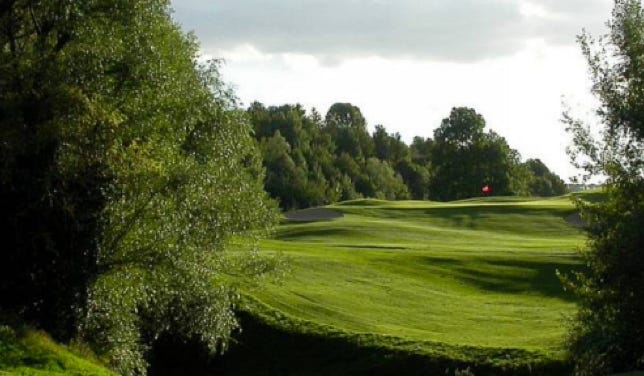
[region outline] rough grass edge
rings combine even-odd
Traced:
[[[11,324],[0,323],[0,340],[2,344],[0,349],[9,353],[0,353],[0,375],[11,375],[15,374],[26,375],[50,375],[77,374],[103,376],[117,375],[107,368],[105,360],[101,359],[92,352],[89,347],[78,341],[73,341],[66,345],[56,342],[45,332],[10,320]]]
[[[571,370],[571,365],[564,352],[551,353],[542,351],[513,348],[473,346],[463,345],[453,345],[435,341],[423,341],[409,340],[399,337],[381,334],[352,332],[345,331],[329,325],[321,324],[291,316],[272,307],[249,295],[244,295],[239,309],[262,323],[288,333],[328,338],[334,340],[338,340],[351,344],[357,348],[366,349],[412,357],[422,357],[429,361],[443,364],[448,363],[462,369],[470,367],[474,370],[479,369],[496,370],[500,374],[539,374],[550,375],[550,370]]]

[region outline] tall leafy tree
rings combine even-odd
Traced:
[[[399,134],[388,134],[383,126],[377,126],[373,138],[368,134],[365,120],[358,107],[345,103],[335,103],[329,110],[323,122],[315,110],[307,115],[300,105],[289,105],[265,107],[260,103],[253,103],[247,111],[254,128],[255,137],[260,142],[265,166],[267,170],[265,187],[272,196],[278,199],[283,209],[307,207],[360,197],[406,198],[409,194],[399,173],[394,168],[402,161],[409,160],[409,150]],[[379,152],[380,159],[372,157]],[[415,176],[410,172],[411,179]]]
[[[485,182],[478,176],[480,172],[476,166],[478,159],[479,146],[483,140],[485,123],[483,117],[470,108],[453,108],[448,118],[443,119],[441,125],[434,133],[435,144],[432,150],[431,159],[433,163],[434,173],[431,183],[430,190],[431,198],[441,200],[451,200],[474,196],[479,194],[479,187]]]
[[[408,189],[411,198],[418,200],[427,200],[430,180],[430,173],[427,167],[406,159],[399,162],[395,167],[396,170],[403,180]]]
[[[608,177],[605,186],[606,201],[591,203],[578,199],[577,204],[587,222],[588,244],[581,254],[589,269],[566,279],[566,286],[573,289],[580,298],[580,308],[570,331],[569,344],[577,375],[601,375],[644,368],[644,262],[644,164],[644,53],[644,10],[639,0],[617,0],[614,5],[609,34],[597,41],[587,34],[581,34],[579,41],[589,66],[593,83],[592,90],[600,104],[596,112],[603,125],[603,136],[601,140],[594,139],[588,127],[568,113],[564,113],[565,120],[574,137],[574,143],[570,151],[576,166],[586,169],[587,177],[598,174]]]
[[[346,153],[350,154],[353,158],[365,160],[373,155],[374,151],[374,147],[373,142],[367,130],[366,121],[359,108],[349,103],[335,103],[328,109],[325,119],[325,131],[329,133],[335,141],[336,149],[336,154]]]
[[[440,127],[434,132],[434,143],[431,149],[432,175],[430,186],[430,198],[441,200],[452,200],[478,196],[483,185],[492,185],[493,194],[503,195],[520,194],[525,191],[524,179],[521,181],[518,166],[520,158],[517,152],[509,147],[504,138],[492,131],[484,133],[485,119],[472,108],[453,108],[449,117],[443,120]]]
[[[103,123],[112,124],[115,120],[110,110],[100,107],[92,113],[88,111],[95,102],[83,89],[90,84],[81,77],[72,77],[67,70],[77,70],[79,62],[65,57],[63,53],[73,48],[74,35],[84,27],[79,13],[84,12],[94,17],[106,16],[106,10],[88,4],[72,6],[61,1],[39,2],[16,1],[2,3],[0,11],[0,138],[1,169],[0,203],[3,214],[0,218],[4,241],[4,259],[0,266],[0,287],[4,308],[16,311],[27,318],[36,320],[59,336],[69,333],[75,325],[75,318],[71,307],[82,306],[86,298],[86,288],[95,273],[96,233],[98,226],[97,216],[104,206],[103,193],[98,189],[105,176],[96,154],[83,146],[96,144],[96,152],[102,146],[95,141],[108,136],[91,125]],[[66,163],[61,170],[58,160],[63,148],[67,150],[76,147],[77,163]],[[68,130],[70,123],[77,123],[77,132]],[[83,179],[70,179],[73,174],[83,175]],[[74,85],[72,81],[81,81],[82,85]]]
[[[410,157],[409,147],[404,142],[400,134],[399,133],[389,134],[383,125],[376,125],[372,137],[374,146],[375,156],[382,161],[386,161],[394,165],[405,159],[409,159]]]
[[[399,161],[396,165],[396,169],[402,177],[410,192],[412,198],[420,200],[429,198],[429,191],[431,179],[432,167],[431,159],[434,142],[433,138],[426,138],[415,135],[409,147],[409,156],[410,160],[405,160]]]
[[[322,133],[321,119],[314,109],[309,116],[300,105],[286,105],[265,107],[262,103],[255,102],[246,110],[253,125],[255,138],[260,141],[264,166],[267,170],[265,187],[269,194],[278,200],[283,209],[288,209],[313,206],[330,202],[330,198],[335,198],[337,194],[334,189],[337,173],[333,166],[334,145],[329,135]],[[278,152],[282,154],[280,158],[275,157]]]
[[[282,137],[278,129],[273,137],[262,139],[260,145],[262,152],[264,165],[266,169],[265,189],[274,197],[279,200],[280,204],[283,208],[292,208],[297,207],[301,204],[306,205],[307,173],[305,169],[295,163],[291,157],[291,147],[284,137]]]
[[[402,178],[386,161],[382,161],[374,157],[367,159],[364,177],[358,182],[359,192],[364,192],[366,196],[373,197],[381,199],[396,200],[406,199],[410,198],[409,191]]]
[[[544,197],[561,195],[567,192],[567,188],[563,180],[556,174],[548,169],[548,167],[539,159],[529,159],[525,162],[525,166],[530,170],[531,174],[529,178],[529,190],[531,195]]]
[[[493,187],[493,194],[500,195],[529,195],[528,186],[531,177],[530,172],[521,162],[521,157],[518,152],[510,147],[504,137],[491,130],[484,137],[484,141],[480,146],[479,152],[480,160],[478,166],[480,175],[485,183]]]
[[[427,166],[431,161],[431,154],[434,143],[434,140],[430,138],[424,138],[419,136],[415,136],[412,141],[411,145],[409,146],[411,157],[413,162],[420,165]]]
[[[299,144],[308,145],[310,136],[310,129],[305,129],[307,120],[305,110],[299,105],[284,105],[277,107],[272,106],[267,108],[262,104],[258,102],[254,102],[247,111],[254,128],[255,136],[258,139],[272,137],[278,130],[288,144],[295,150],[302,146]]]
[[[181,32],[168,15],[168,0],[92,0],[75,2],[64,0],[15,0],[0,3],[0,153],[2,157],[0,188],[4,257],[0,267],[0,290],[4,309],[12,310],[63,336],[73,335],[77,329],[124,374],[145,373],[145,353],[156,337],[166,333],[185,339],[199,339],[213,351],[221,348],[237,324],[232,309],[238,295],[228,282],[235,275],[251,275],[268,266],[255,257],[254,241],[275,222],[275,209],[262,190],[262,172],[245,117],[236,107],[235,98],[220,80],[216,64],[196,65],[197,43]],[[227,252],[231,245],[251,252]]]

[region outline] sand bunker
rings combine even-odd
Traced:
[[[311,209],[306,209],[294,211],[289,212],[284,214],[287,220],[294,221],[313,221],[328,220],[343,217],[343,213],[338,211],[324,208],[309,208]]]

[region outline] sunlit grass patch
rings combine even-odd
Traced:
[[[42,332],[26,328],[15,329],[7,325],[0,325],[0,375],[32,375],[36,376],[79,375],[111,376],[115,374],[102,367],[91,354],[55,343],[48,335]]]
[[[563,338],[565,331],[565,318],[575,311],[574,297],[564,291],[556,274],[557,270],[565,272],[581,268],[574,250],[584,242],[583,233],[564,219],[575,211],[568,196],[551,199],[488,198],[447,203],[407,201],[356,200],[330,206],[345,215],[332,221],[281,224],[273,238],[262,243],[263,249],[281,252],[292,261],[293,272],[280,284],[272,284],[251,296],[260,303],[266,317],[270,311],[299,321],[298,327],[329,328],[349,335],[369,335],[394,349],[397,343],[407,343],[419,353],[445,348],[456,355],[456,348],[484,349],[513,349],[528,363],[532,353],[538,358],[563,359]]]

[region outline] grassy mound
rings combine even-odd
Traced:
[[[335,204],[338,206],[375,206],[382,205],[387,203],[388,202],[384,200],[374,199],[353,199],[355,200],[350,200],[342,202]]]
[[[46,376],[68,375],[99,376],[113,376],[114,374],[101,366],[97,360],[92,358],[91,354],[71,349],[56,343],[49,337],[45,333],[28,329],[14,329],[9,326],[0,324],[0,375],[23,375]]]
[[[364,346],[433,359],[436,364],[448,360],[464,365],[476,365],[481,371],[511,369],[546,368],[563,362],[564,354],[562,347],[566,316],[575,310],[574,300],[561,287],[555,271],[567,272],[580,266],[574,250],[585,241],[581,230],[565,221],[565,217],[575,211],[568,198],[519,201],[495,198],[444,203],[403,201],[399,202],[374,201],[333,205],[344,217],[324,222],[282,224],[273,239],[264,242],[265,249],[281,252],[292,261],[293,273],[280,284],[269,284],[264,290],[252,292],[250,310],[256,320],[284,332],[338,339]]]

